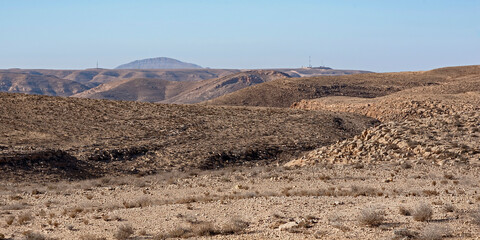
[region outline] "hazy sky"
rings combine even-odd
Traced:
[[[200,0],[191,1],[181,0],[158,1],[138,0],[74,0],[0,0],[0,68],[34,68],[79,69],[95,67],[97,59],[101,68],[109,68],[138,59],[166,56],[212,68],[264,68],[297,67],[308,64],[308,56],[312,57],[312,65],[317,66],[322,64],[335,68],[381,71],[423,70],[445,66],[480,64],[480,1],[474,0],[369,0],[324,1],[320,0],[275,1],[259,0],[228,1]]]

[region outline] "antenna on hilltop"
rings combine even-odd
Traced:
[[[309,68],[312,68],[311,61],[311,56],[309,56]]]
[[[96,63],[96,67],[98,70],[98,59]]]

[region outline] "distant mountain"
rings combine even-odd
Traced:
[[[59,78],[55,76],[49,75],[42,75],[23,73],[4,72],[0,72],[0,92],[21,93],[45,95],[56,96],[68,96],[84,91],[88,89],[88,87],[82,84],[77,82]]]
[[[115,69],[195,69],[202,68],[201,66],[194,64],[190,63],[186,63],[175,59],[163,57],[159,57],[157,58],[152,58],[148,59],[138,60],[125,64],[119,66]]]

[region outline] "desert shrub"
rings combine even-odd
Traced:
[[[106,238],[104,237],[98,237],[92,234],[87,234],[80,236],[80,240],[106,240]]]
[[[233,218],[227,223],[227,224],[223,226],[221,230],[222,234],[235,234],[244,231],[249,225],[249,223],[237,217]]]
[[[154,240],[161,240],[171,238],[186,238],[208,236],[237,234],[244,231],[249,225],[249,222],[244,221],[237,217],[230,220],[227,224],[220,228],[215,226],[210,222],[201,222],[191,221],[190,228],[178,227],[171,231],[164,234],[159,234],[153,237]]]
[[[470,215],[472,219],[472,223],[480,226],[480,209],[479,209],[475,211],[470,214]]]
[[[404,206],[400,206],[399,209],[399,213],[404,216],[411,216],[411,212],[410,209],[405,208]]]
[[[456,209],[454,205],[450,204],[448,204],[444,205],[444,208],[443,208],[445,212],[454,212]]]
[[[5,221],[6,221],[7,226],[8,225],[12,225],[15,219],[15,216],[8,216]]]
[[[362,225],[372,227],[376,227],[380,225],[384,222],[385,218],[385,214],[384,211],[378,209],[373,207],[369,207],[371,208],[366,208],[362,210],[358,216],[358,222]]]
[[[125,240],[129,238],[130,236],[134,234],[134,228],[129,225],[126,224],[124,225],[119,226],[117,230],[114,235],[114,238],[120,240]]]
[[[17,221],[20,225],[22,225],[32,220],[33,218],[31,214],[27,212],[28,213],[23,213],[19,215],[18,214]]]
[[[433,211],[430,205],[429,205],[425,203],[421,203],[414,211],[412,215],[414,220],[424,222],[422,221],[427,221],[431,219],[433,215]]]
[[[23,233],[24,237],[25,240],[47,240],[48,238],[42,234],[40,233],[36,233],[31,231],[27,231]]]
[[[429,225],[423,229],[423,230],[420,235],[420,239],[425,240],[438,240],[442,239],[451,235],[451,230],[447,227],[445,227],[437,224],[435,225]]]
[[[416,239],[419,235],[419,233],[408,229],[399,229],[394,231],[394,238],[392,239]]]

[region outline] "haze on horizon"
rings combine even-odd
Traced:
[[[312,0],[286,1],[251,0],[243,1],[186,0],[182,1],[124,0],[86,1],[56,0],[34,1],[8,1],[0,1],[0,69],[14,68],[76,69],[93,68],[98,60],[101,68],[112,68],[134,60],[155,57],[169,57],[211,68],[237,68],[244,69],[298,67],[308,65],[308,57],[312,56],[312,66],[324,65],[340,69],[357,69],[381,72],[389,71],[424,70],[446,66],[480,64],[480,1],[459,0],[455,1],[439,0],[373,1],[316,1]]]

